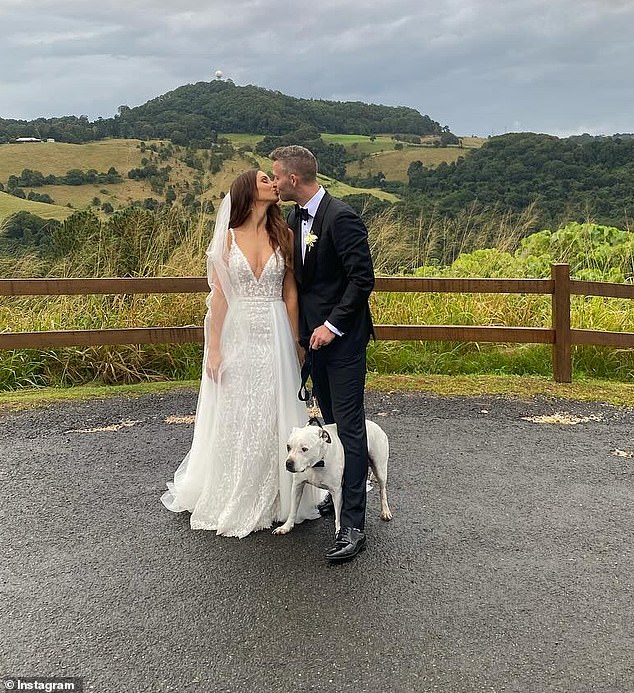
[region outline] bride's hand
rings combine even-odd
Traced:
[[[209,378],[210,378],[215,382],[217,382],[220,368],[222,361],[221,356],[219,351],[210,351],[207,357],[206,368],[206,372]]]
[[[306,354],[306,352],[303,346],[302,346],[298,343],[296,343],[296,351],[300,365],[301,366],[303,366],[305,360]]]

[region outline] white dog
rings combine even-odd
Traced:
[[[344,452],[342,444],[337,434],[337,424],[322,425],[313,417],[306,426],[292,429],[287,445],[288,455],[286,462],[286,469],[294,474],[291,498],[291,507],[287,521],[272,532],[277,535],[286,534],[293,528],[305,483],[330,491],[332,496],[335,512],[335,531],[339,532],[342,501],[342,486],[344,466]],[[389,453],[388,435],[375,423],[366,419],[369,461],[369,465],[379,485],[381,509],[381,520],[390,521],[392,517],[387,498],[387,464]]]

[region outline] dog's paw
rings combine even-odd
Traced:
[[[291,529],[291,526],[283,525],[272,531],[272,534],[277,535],[284,535],[289,533]]]
[[[390,521],[393,517],[392,512],[388,509],[381,512],[380,516],[382,520],[386,521]]]

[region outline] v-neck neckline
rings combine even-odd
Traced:
[[[258,278],[255,273],[245,254],[237,242],[235,238],[235,232],[233,235],[233,243],[236,247],[248,267],[255,282],[259,284],[261,279],[265,272],[272,258],[276,255],[276,251],[274,249],[263,265],[263,268]]]

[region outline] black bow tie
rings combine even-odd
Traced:
[[[310,216],[309,212],[307,208],[303,208],[298,205],[297,204],[295,209],[296,213],[296,218],[307,222]]]

